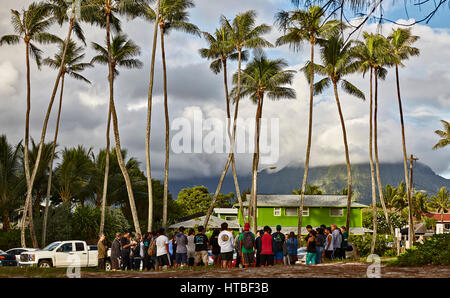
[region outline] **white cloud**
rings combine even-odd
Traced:
[[[0,95],[4,96],[8,96],[14,94],[16,91],[15,86],[14,86],[17,81],[19,77],[19,73],[18,71],[10,61],[5,61],[1,63],[0,64]]]
[[[418,156],[421,162],[427,163],[438,173],[450,172],[450,156],[447,149],[436,151],[430,149],[437,139],[433,132],[441,127],[439,119],[450,119],[450,90],[448,84],[450,77],[450,29],[433,29],[424,25],[415,25],[412,31],[422,37],[415,45],[421,49],[421,55],[406,62],[406,68],[399,69],[406,124],[408,151]],[[215,75],[209,71],[207,62],[198,55],[198,48],[206,46],[204,40],[182,33],[173,32],[166,39],[170,118],[189,116],[189,107],[200,107],[206,117],[225,117],[225,107],[222,75]],[[145,65],[141,70],[122,70],[115,83],[115,96],[118,113],[122,146],[128,149],[129,155],[145,161],[145,150],[146,100],[148,85],[152,25],[139,21],[127,22],[123,21],[123,30],[142,47],[141,59]],[[107,68],[99,66],[84,73],[94,83],[90,87],[67,77],[62,118],[60,143],[63,147],[80,144],[97,149],[105,145],[104,132],[106,124],[108,96]],[[296,100],[266,101],[262,117],[280,119],[280,160],[277,168],[291,164],[303,164],[307,137],[308,113],[308,86],[302,74],[297,74],[294,85],[298,95]],[[25,101],[25,69],[23,45],[14,47],[6,46],[0,48],[0,126],[11,142],[20,140],[23,136]],[[345,162],[341,128],[333,95],[329,92],[315,98],[313,137],[311,162],[313,166]],[[190,13],[193,22],[203,30],[212,31],[217,26],[221,14],[231,17],[242,10],[256,9],[258,13],[258,22],[272,25],[274,13],[287,1],[273,0],[261,6],[261,0],[243,1],[239,0],[219,1],[199,0]],[[385,82],[380,82],[380,113],[379,124],[380,160],[389,162],[401,160],[401,138],[394,76],[391,70]],[[346,122],[352,162],[368,162],[368,104],[339,91]],[[164,166],[164,117],[162,101],[162,80],[160,50],[158,45],[155,76],[151,147],[153,176],[160,179]],[[170,162],[171,177],[215,175],[222,169],[227,156],[219,154],[172,154]],[[39,73],[32,64],[32,113],[31,134],[36,138],[40,133],[42,121],[56,73],[45,68]],[[307,48],[297,53],[290,52],[287,46],[267,51],[270,57],[284,57],[298,70],[310,54]],[[30,4],[29,0],[2,1],[6,3],[0,11],[0,35],[11,33],[9,21],[11,8],[20,9],[23,4]],[[250,171],[251,154],[238,155],[237,171],[245,175]],[[251,118],[255,116],[255,106],[247,99],[243,99],[240,106],[240,117]],[[88,41],[104,42],[104,31],[84,25]],[[348,78],[362,89],[368,92],[368,82],[358,74]],[[267,37],[273,43],[279,33],[274,27]],[[43,47],[45,57],[55,54],[53,48]],[[53,133],[55,112],[49,125],[48,136]],[[388,24],[383,26],[383,33],[388,34],[393,26]],[[363,30],[376,31],[376,25],[368,25]],[[236,63],[232,62],[229,71],[230,76],[236,69]],[[88,46],[86,60],[93,56],[93,51]],[[65,32],[55,27],[56,33]]]
[[[106,105],[108,97],[108,95],[106,94],[96,95],[98,94],[92,94],[88,92],[80,92],[79,95],[80,102],[84,105],[91,108],[97,108],[95,107]]]

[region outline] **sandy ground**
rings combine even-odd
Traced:
[[[293,266],[278,266],[266,268],[230,269],[179,270],[175,271],[149,272],[109,272],[105,274],[97,272],[82,272],[82,278],[96,278],[100,277],[115,278],[182,278],[254,278],[262,277],[265,278],[366,278],[369,264],[359,263],[335,263],[331,264],[324,264],[312,266],[299,265]],[[450,266],[399,267],[390,267],[381,265],[381,278],[450,278]]]

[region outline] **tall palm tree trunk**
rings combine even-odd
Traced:
[[[60,97],[57,117],[54,137],[51,154],[49,169],[49,174],[46,193],[46,202],[43,221],[42,235],[41,244],[42,248],[46,246],[46,237],[47,227],[48,213],[50,200],[50,196],[52,181],[53,169],[53,165],[55,154],[57,140],[58,136],[60,120],[62,105],[63,94],[64,88],[65,74],[63,73],[61,80]]]
[[[242,51],[240,49],[238,52],[238,93],[235,104],[235,109],[234,113],[233,126],[232,134],[230,144],[230,152],[226,163],[223,171],[219,180],[218,186],[213,197],[209,208],[204,221],[204,226],[206,230],[209,219],[212,214],[214,207],[223,184],[224,179],[230,165],[234,159],[234,148],[238,113],[240,93],[241,86],[240,82],[241,60],[241,55]],[[244,221],[245,221],[243,209],[243,205],[242,198],[240,194],[234,163],[232,167],[233,171],[233,176],[235,184],[238,200],[240,205],[240,209],[241,215]],[[227,108],[229,103],[228,87],[226,77],[224,80],[225,85],[227,104]],[[250,219],[250,207],[248,213],[248,223]],[[226,75],[226,68],[224,68],[224,75]],[[227,115],[230,115],[229,111],[227,111]]]
[[[370,121],[369,128],[370,132],[369,133],[369,156],[371,175],[371,184],[372,198],[373,220],[373,230],[370,253],[374,254],[375,250],[377,230],[377,216],[376,193],[376,189],[375,172],[373,158],[373,95],[372,91],[373,89],[372,84],[373,70],[374,69],[370,68]]]
[[[259,151],[260,129],[262,112],[263,100],[263,95],[260,95],[258,99],[257,110],[255,118],[255,151],[253,155],[252,178],[251,199],[252,197],[253,207],[252,211],[253,221],[252,230],[254,234],[256,234],[257,228],[257,179],[258,173],[259,155]]]
[[[378,131],[377,127],[378,107],[378,78],[377,69],[375,69],[375,75],[374,73],[375,81],[375,99],[374,122],[374,145],[375,157],[376,173],[377,183],[380,200],[388,226],[392,236],[395,240],[395,235],[392,224],[389,217],[386,206],[385,202],[381,183],[380,170],[378,152]]]
[[[164,185],[163,208],[163,220],[162,224],[164,228],[166,228],[167,222],[167,215],[168,193],[168,185],[169,163],[169,156],[170,158],[169,149],[169,116],[168,111],[167,76],[165,56],[164,35],[164,27],[160,26],[161,43],[162,59],[163,69],[164,91],[164,104],[165,126],[165,160],[164,181]]]
[[[106,22],[106,27],[108,54],[109,77],[110,97],[110,103],[111,113],[113,124],[113,129],[115,141],[115,146],[118,162],[119,165],[125,180],[133,221],[135,227],[135,231],[141,235],[141,232],[134,197],[131,182],[124,162],[121,150],[120,139],[118,127],[118,120],[114,102],[114,91],[113,87],[114,81],[114,71],[112,63],[111,51],[110,34],[110,15],[111,14],[107,13]]]
[[[333,81],[335,97],[338,110],[341,124],[342,128],[346,159],[347,169],[347,177],[348,183],[347,190],[348,188],[347,199],[347,204],[346,225],[346,229],[350,235],[350,224],[351,202],[351,195],[352,191],[351,188],[352,184],[351,167],[348,146],[347,137],[344,118],[343,115],[341,108],[337,87],[337,83]]]
[[[150,137],[151,127],[152,105],[152,100],[154,80],[154,73],[156,54],[157,39],[159,19],[159,11],[160,1],[158,0],[157,7],[153,38],[153,40],[151,66],[149,86],[148,97],[147,117],[146,136],[146,144],[145,142],[146,149],[146,168],[147,174],[148,196],[148,225],[147,230],[148,232],[152,231],[153,217],[153,199],[152,182],[151,175],[150,152]]]
[[[311,43],[311,55],[310,86],[310,96],[309,111],[308,134],[307,146],[305,162],[305,168],[302,182],[301,193],[299,204],[299,211],[298,230],[297,234],[300,242],[304,239],[301,237],[301,233],[303,214],[304,198],[307,182],[307,178],[309,169],[309,165],[311,146],[312,132],[313,110],[313,94],[314,88],[313,90],[314,80],[314,43]]]
[[[110,135],[111,113],[111,104],[109,104],[107,121],[106,136],[105,164],[104,179],[102,195],[101,210],[101,217],[99,233],[102,234],[104,231],[105,220],[106,208],[107,193],[109,176],[110,158]]]
[[[24,164],[25,174],[27,186],[27,194],[31,192],[30,187],[30,178],[29,155],[29,124],[31,105],[30,101],[31,95],[30,65],[30,53],[29,42],[25,40],[26,50],[26,58],[27,80],[27,107],[26,114],[25,131],[24,154]],[[26,248],[25,233],[25,229],[27,213],[27,207],[29,203],[28,194],[25,201],[24,206],[21,225],[21,246]]]
[[[399,74],[398,70],[398,66],[396,63],[395,67],[396,73],[396,83],[398,99],[399,110],[401,126],[402,140],[403,161],[404,167],[405,182],[408,196],[408,202],[410,202],[409,199],[410,187],[408,169],[406,142],[405,129],[404,121],[403,116],[403,111],[400,91]],[[412,208],[409,208],[409,215],[408,217],[409,227],[413,226],[412,219]],[[411,233],[409,236],[410,236],[411,239]]]
[[[30,176],[29,186],[27,190],[27,196],[25,202],[25,207],[31,205],[32,197],[32,190],[35,178],[38,170],[42,152],[43,147],[45,140],[46,132],[50,115],[59,84],[63,71],[68,45],[71,35],[74,22],[74,19],[71,19],[69,25],[69,29],[67,37],[65,43],[64,47],[64,51],[61,60],[61,65],[54,85],[50,101],[47,110],[43,126],[37,155],[36,160],[31,177]],[[21,241],[22,247],[26,247],[25,236],[25,222],[28,215],[27,212],[27,208],[24,208],[24,217],[22,222],[23,228],[21,232]],[[35,236],[33,236],[34,232],[32,230],[33,222],[32,211],[29,207],[30,212],[29,216],[30,226],[30,232],[32,239],[33,246],[36,248],[38,247],[37,240]]]

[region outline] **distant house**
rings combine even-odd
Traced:
[[[237,220],[238,218],[238,213],[239,209],[232,207],[234,208],[214,208],[213,211],[213,215],[226,220]]]
[[[222,223],[227,222],[228,224],[229,229],[235,230],[239,230],[240,227],[238,222],[237,219],[233,220],[227,220],[214,216],[210,216],[208,224],[208,229],[219,228],[220,228]],[[194,218],[173,224],[168,228],[171,229],[177,229],[181,227],[188,228],[196,228],[199,226],[203,225],[206,216],[202,216],[196,217]]]
[[[441,214],[439,213],[426,213],[428,214],[424,214],[424,216],[428,216],[427,217],[436,219],[436,223],[443,223],[445,228],[446,229],[450,229],[450,213],[444,213],[443,216],[443,220],[441,220]]]
[[[283,228],[283,232],[297,231],[299,205],[300,195],[267,195],[259,194],[257,197],[257,215],[258,229],[267,225],[273,228],[280,224]],[[302,227],[302,234],[307,232],[305,228],[308,224],[314,227],[318,227],[323,224],[327,225],[336,224],[339,226],[345,226],[346,222],[347,206],[347,195],[305,195],[304,199],[304,203]],[[362,227],[362,209],[370,206],[354,202],[351,203],[350,226],[350,233],[357,234],[363,234],[371,231]],[[247,195],[247,199],[244,203],[244,216],[246,216],[248,211],[248,203],[251,195]],[[238,215],[240,225],[245,224],[239,211]]]

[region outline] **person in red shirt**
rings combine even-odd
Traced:
[[[274,262],[274,258],[272,246],[272,237],[270,233],[271,230],[269,226],[265,226],[264,229],[264,234],[261,239],[261,248],[260,265],[265,267],[269,266],[273,266]]]

